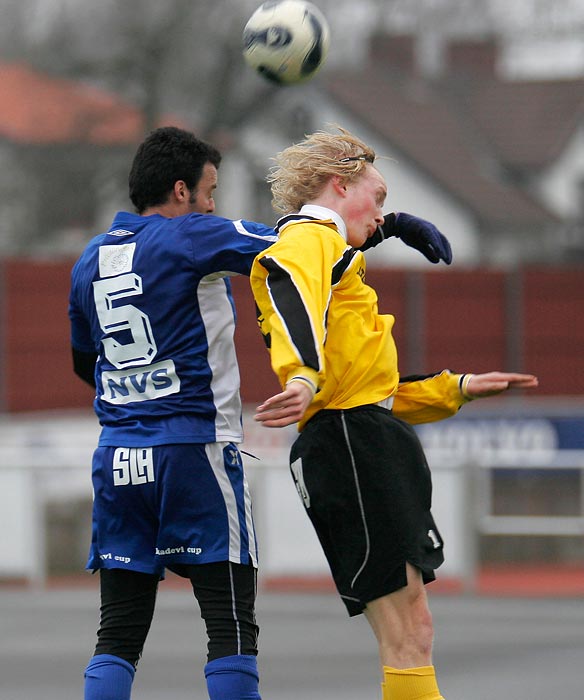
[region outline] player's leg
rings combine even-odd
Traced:
[[[423,583],[433,580],[433,571],[442,561],[441,540],[430,512],[431,496],[430,476],[421,447],[412,429],[376,406],[348,411],[323,411],[312,419],[294,444],[291,455],[291,469],[308,514],[314,524],[340,594],[351,617],[365,611],[377,637],[382,658],[385,697],[394,700],[436,700],[440,698],[431,664],[432,622]],[[394,682],[394,677],[405,679],[405,683]],[[416,691],[415,684],[420,679],[420,690]],[[407,560],[414,562],[415,566],[406,565]]]
[[[125,700],[129,698],[136,664],[139,658],[151,623],[158,583],[163,567],[156,559],[155,546],[158,523],[155,500],[159,468],[153,448],[98,447],[94,452],[92,478],[94,493],[93,516],[93,535],[87,569],[100,571],[101,617],[95,654],[87,666],[85,674],[85,700]],[[129,464],[133,461],[137,463],[139,459],[147,462],[149,478],[132,479]]]
[[[94,654],[85,670],[85,700],[129,700],[136,666],[140,657],[151,624],[155,603],[159,576],[121,569],[100,569],[101,613],[98,639]]]
[[[186,567],[206,626],[208,639],[208,662],[205,668],[205,673],[210,700],[260,700],[258,687],[259,677],[256,660],[258,632],[255,616],[255,604],[257,583],[256,570],[252,565],[245,565],[228,562],[220,562]]]
[[[441,700],[441,696],[436,681],[432,660],[433,625],[421,572],[407,563],[407,586],[368,603],[364,612],[377,638],[384,681],[382,685],[384,700]]]
[[[206,625],[209,641],[208,661],[205,671],[210,700],[259,700],[256,654],[258,630],[255,620],[256,574],[255,564],[257,556],[250,495],[239,450],[234,443],[220,443],[171,445],[158,450],[165,453],[163,475],[159,482],[160,522],[156,545],[158,556],[162,564],[179,575],[190,579]]]

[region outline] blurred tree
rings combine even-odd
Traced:
[[[247,19],[260,0],[104,0],[89,4],[83,0],[0,0],[4,21],[0,27],[0,55],[5,58],[24,58],[38,68],[73,78],[93,81],[124,95],[144,111],[146,131],[165,113],[197,123],[197,128],[205,135],[237,123],[241,112],[258,102],[258,93],[267,88],[246,68],[241,59],[241,31]],[[329,59],[331,66],[357,62],[366,51],[366,38],[374,31],[413,33],[418,35],[422,61],[431,66],[445,38],[454,34],[477,33],[496,35],[507,40],[539,33],[544,25],[547,32],[580,36],[584,23],[584,3],[580,0],[514,0],[512,6],[505,0],[362,0],[314,0],[326,15],[332,28],[333,38]]]
[[[255,92],[264,86],[246,70],[241,57],[241,31],[255,3],[248,0],[236,3],[229,0],[126,0],[88,4],[72,0],[1,0],[7,4],[6,11],[14,18],[13,31],[0,30],[3,58],[24,59],[39,69],[75,79],[80,79],[99,84],[125,96],[142,110],[145,119],[144,128],[148,132],[164,114],[197,123],[198,131],[204,136],[236,121],[238,110],[257,102]]]
[[[165,0],[126,0],[122,3],[110,0],[99,4],[81,4],[75,1],[1,0],[14,19],[15,34],[0,28],[2,59],[24,60],[42,72],[95,84],[121,95],[139,108],[144,117],[143,129],[145,133],[164,120],[184,124],[195,129],[200,136],[223,146],[225,135],[249,110],[263,103],[259,93],[272,89],[245,68],[241,56],[241,30],[249,13],[244,6],[224,0]],[[126,190],[128,152],[121,155],[118,149],[104,153],[86,144],[81,131],[70,147],[44,148],[13,146],[11,156],[19,162],[18,172],[30,183],[30,198],[26,205],[11,199],[9,223],[2,210],[0,228],[0,252],[16,254],[51,251],[57,254],[80,247],[87,232],[104,223],[95,220],[104,198],[109,198],[112,209]]]

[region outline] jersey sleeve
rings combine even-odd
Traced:
[[[241,220],[232,220],[212,215],[194,215],[186,218],[184,224],[191,237],[194,262],[201,276],[218,275],[228,276],[238,274],[249,275],[254,258],[278,239],[273,229],[263,224]]]
[[[252,287],[259,311],[259,325],[270,352],[272,367],[283,387],[293,378],[301,378],[310,383],[316,391],[324,382],[325,373],[324,348],[327,310],[331,292],[331,274],[338,251],[331,237],[324,233],[321,226],[305,225],[296,232],[289,234],[276,245],[257,257],[251,276]]]
[[[70,340],[72,348],[84,353],[92,353],[96,352],[95,344],[92,338],[90,324],[82,309],[77,297],[78,279],[78,265],[73,268],[71,275],[71,289],[69,297],[69,303],[68,312],[70,323]]]
[[[470,400],[463,396],[460,385],[461,378],[465,375],[451,373],[448,369],[438,374],[419,377],[405,377],[401,379],[394,400],[392,411],[395,416],[411,424],[418,424],[438,421],[455,415],[461,407]]]

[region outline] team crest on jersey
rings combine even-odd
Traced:
[[[121,245],[105,245],[99,247],[99,270],[101,278],[110,277],[125,273],[132,271],[133,259],[136,245],[134,242]]]

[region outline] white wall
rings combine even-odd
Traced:
[[[562,155],[552,167],[542,176],[537,184],[539,195],[550,209],[562,217],[574,219],[584,215],[583,207],[584,159],[584,125],[582,125],[567,145]]]

